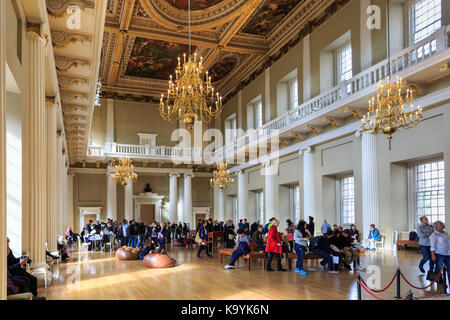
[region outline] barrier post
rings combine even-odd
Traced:
[[[400,299],[401,299],[401,272],[399,267],[396,272],[397,282],[397,296],[396,296],[393,298]]]
[[[441,293],[446,294],[447,294],[447,270],[446,266],[443,266],[442,272],[443,272],[442,276],[443,282],[443,292]]]
[[[359,273],[358,272],[357,280],[358,278],[357,287],[357,296],[359,301],[362,300],[361,287],[361,283],[360,285],[361,279],[361,277]]]

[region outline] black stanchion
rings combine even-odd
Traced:
[[[357,287],[357,292],[358,300],[362,300],[361,287],[361,277],[359,273],[358,272],[357,280],[358,278]]]
[[[442,270],[443,274],[442,273],[443,287],[443,294],[447,294],[447,287],[448,289],[447,282],[447,268],[444,266]]]
[[[396,274],[397,272],[397,296],[396,296],[393,298],[400,299],[401,299],[401,273],[400,268],[398,268]]]

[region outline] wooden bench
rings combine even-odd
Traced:
[[[241,258],[248,260],[248,270],[252,269],[251,268],[251,260],[254,259],[262,259],[264,266],[265,269],[266,267],[266,262],[265,255],[263,252],[251,251],[251,252],[247,254],[240,257]],[[219,253],[220,257],[220,261],[222,264],[222,256],[224,255],[228,256],[232,256],[232,255],[235,250],[236,249],[227,249],[223,248],[225,249],[220,249]]]
[[[324,258],[320,256],[311,252],[309,252],[304,255],[303,260],[320,260]],[[288,268],[291,269],[292,269],[292,261],[293,259],[297,259],[297,255],[296,252],[290,252],[288,255]],[[353,263],[354,265],[354,267],[355,269],[358,264],[359,266],[359,257],[358,260]]]
[[[323,259],[322,257],[311,252],[309,252],[304,255],[303,260],[316,260]],[[292,269],[292,261],[293,259],[297,259],[297,256],[296,252],[292,252],[288,253],[288,268],[291,269]]]
[[[398,251],[399,249],[399,245],[404,245],[406,250],[408,245],[410,246],[414,246],[419,247],[419,243],[418,241],[402,240],[397,240],[396,244],[397,248]]]

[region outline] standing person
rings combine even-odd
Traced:
[[[243,225],[242,230],[243,228],[244,232],[248,233],[248,232],[250,229],[250,225],[247,220],[248,219],[244,219],[243,221]]]
[[[240,219],[238,225],[238,230],[241,229],[243,229],[244,224],[242,219]]]
[[[330,224],[328,224],[327,220],[324,220],[324,221],[321,227],[321,232],[324,236],[326,234],[328,230],[331,230],[331,228]]]
[[[285,229],[286,233],[286,237],[289,241],[289,252],[292,252],[293,250],[294,245],[293,244],[295,227],[294,223],[289,219],[286,220],[287,228]]]
[[[429,271],[434,271],[434,261],[430,258],[432,258],[431,253],[431,249],[430,236],[433,234],[434,230],[433,226],[429,224],[429,220],[425,215],[420,218],[421,225],[420,223],[417,228],[417,233],[419,237],[419,247],[423,257],[419,264],[419,268],[422,273],[426,273],[423,267],[428,260],[429,262]]]
[[[208,238],[207,229],[206,231],[207,222],[203,220],[203,224],[199,227],[196,238],[196,242],[198,243],[199,247],[198,254],[197,252],[197,256],[198,258],[202,257],[200,255],[202,251],[205,251],[207,256],[210,257],[212,256],[209,254],[208,245],[208,241],[207,243]]]
[[[130,225],[129,225],[127,220],[125,218],[120,228],[121,240],[122,241],[121,244],[123,246],[127,246],[129,241],[129,229]]]
[[[254,232],[256,232],[258,228],[259,224],[259,221],[255,221],[251,226],[250,231],[250,237],[252,237]]]
[[[158,241],[158,231],[157,226],[155,222],[153,222],[152,225],[150,233],[151,242],[156,245],[157,245]]]
[[[309,216],[309,223],[307,225],[307,230],[309,231],[310,235],[314,236],[315,227],[314,218],[315,217]]]
[[[235,236],[234,227],[231,220],[228,220],[224,231],[225,247],[228,248],[234,248],[235,244]]]
[[[272,225],[269,230],[266,246],[266,253],[268,253],[267,271],[275,271],[271,267],[271,263],[274,256],[276,257],[277,261],[277,271],[287,271],[282,268],[281,261],[282,245],[279,234],[277,229],[279,225],[279,221],[276,219],[272,219]]]
[[[172,240],[175,240],[176,239],[176,235],[177,227],[178,227],[175,221],[173,221],[171,227],[171,231],[172,235],[171,235]]]
[[[435,273],[442,269],[444,263],[448,271],[450,268],[450,237],[448,233],[444,231],[445,229],[445,224],[441,221],[436,221],[434,224],[435,231],[433,233],[430,237],[430,239],[432,259],[435,263]]]
[[[136,242],[138,233],[138,229],[135,220],[131,220],[129,228],[129,236],[128,247],[131,247],[135,248],[136,246]]]
[[[145,232],[146,230],[145,225],[142,220],[143,219],[139,219],[137,225],[137,247],[139,248],[143,247],[143,244],[145,236]]]
[[[161,222],[160,225],[160,229],[158,233],[158,238],[159,246],[161,250],[165,250],[166,249],[165,244],[167,234],[167,230],[165,224]]]
[[[306,250],[307,244],[308,239],[306,229],[305,231],[306,222],[304,221],[300,221],[294,233],[294,239],[295,243],[294,245],[294,249],[297,255],[297,258],[295,271],[301,274],[305,275],[308,274],[304,271],[303,264],[303,257]]]
[[[248,237],[242,229],[237,232],[239,236],[239,244],[236,250],[233,252],[230,263],[223,268],[226,269],[232,269],[236,268],[234,266],[235,262],[240,258],[238,257],[248,254],[250,251],[250,241]]]
[[[325,267],[328,263],[328,272],[333,274],[337,274],[338,272],[334,270],[334,266],[332,256],[330,249],[330,245],[328,240],[332,238],[334,236],[334,232],[332,230],[328,230],[326,234],[321,236],[318,240],[318,244],[317,249],[314,249],[313,252],[318,255],[322,257],[324,259],[319,263],[322,267],[325,271]]]

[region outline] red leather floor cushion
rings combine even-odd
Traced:
[[[119,248],[116,252],[116,258],[118,258],[120,260],[138,260],[139,258],[139,257],[138,253],[134,253],[123,248]]]
[[[144,266],[148,268],[170,268],[175,266],[176,262],[176,260],[171,258],[166,254],[154,253],[150,253],[144,257],[143,262]]]

